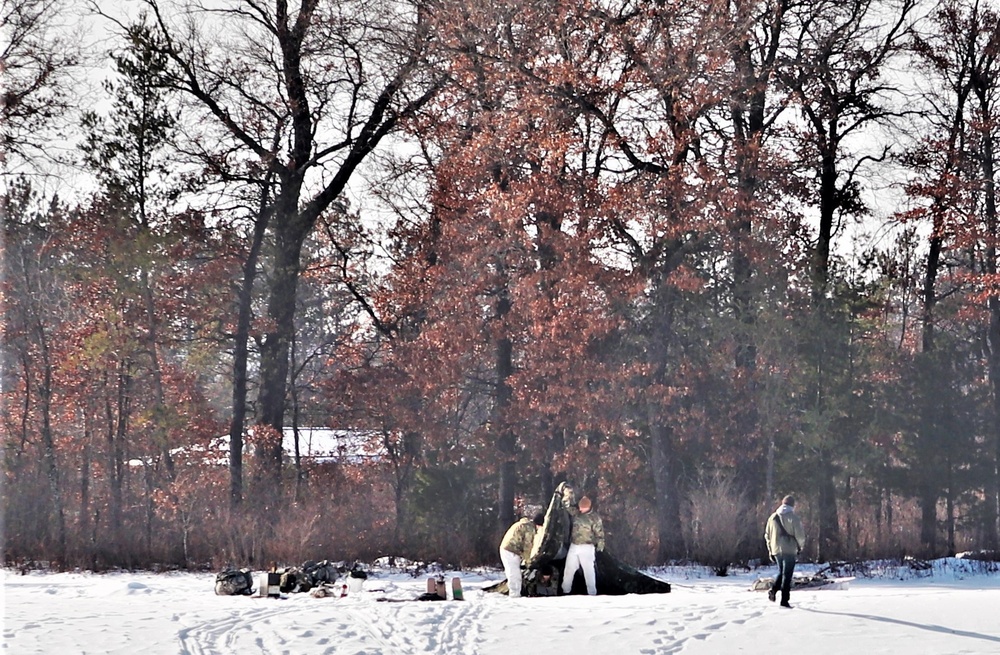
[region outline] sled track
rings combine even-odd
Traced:
[[[337,644],[342,640],[366,644],[365,652],[405,655],[424,653],[449,653],[476,654],[481,622],[487,610],[484,603],[474,600],[460,601],[382,603],[336,599],[314,600],[310,602],[277,601],[261,599],[248,601],[267,605],[249,612],[242,610],[217,619],[203,621],[178,631],[179,652],[185,655],[225,655],[243,651],[272,655],[321,650],[332,655],[340,651]]]
[[[445,653],[465,653],[469,655],[476,655],[479,651],[477,646],[480,640],[479,630],[486,612],[486,605],[477,599],[468,601],[447,603],[445,619],[441,622],[437,631],[437,641],[429,640],[425,649],[426,652]]]
[[[251,612],[239,611],[233,613],[228,617],[206,621],[190,627],[181,629],[177,634],[181,647],[180,653],[187,655],[223,655],[230,652],[237,652],[244,631],[248,633],[256,630],[256,626],[261,623],[268,625],[275,619],[295,610],[294,606],[284,606],[277,607],[265,607]],[[264,653],[271,652],[262,648],[259,652]],[[262,645],[258,637],[258,645]]]
[[[461,602],[449,601],[419,601],[408,603],[386,603],[366,608],[361,624],[369,626],[377,652],[408,654],[425,653],[464,653],[476,655],[480,624],[485,611],[484,603],[466,600]],[[376,617],[372,621],[371,611],[376,611]]]

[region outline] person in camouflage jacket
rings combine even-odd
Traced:
[[[605,542],[603,523],[599,515],[592,510],[592,503],[589,497],[582,495],[577,504],[577,512],[573,514],[570,542],[566,558],[562,582],[562,590],[565,595],[571,592],[574,575],[582,567],[588,595],[596,595],[596,552],[604,550]]]
[[[499,552],[507,580],[509,597],[514,598],[521,596],[522,580],[521,566],[522,562],[530,557],[537,527],[543,524],[544,515],[540,513],[535,516],[533,520],[523,517],[508,528],[500,544]]]

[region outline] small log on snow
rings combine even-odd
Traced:
[[[820,574],[812,575],[793,575],[793,581],[792,590],[838,590],[849,588],[849,583],[855,579],[854,577],[844,577],[830,578]],[[751,591],[766,591],[770,589],[774,581],[773,577],[759,578],[751,586]]]

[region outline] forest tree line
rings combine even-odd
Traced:
[[[520,514],[546,503],[561,479],[594,498],[613,552],[637,565],[689,559],[722,566],[763,555],[762,520],[786,492],[797,496],[814,560],[943,554],[1000,547],[1000,302],[997,145],[1000,92],[1000,14],[986,0],[276,0],[211,2],[135,0],[122,15],[70,0],[3,0],[5,90],[2,104],[4,561],[47,560],[62,566],[195,566],[403,555],[460,564],[495,563],[499,535]],[[313,461],[280,436],[320,425],[364,436],[377,457]],[[76,7],[114,35],[92,47],[76,42],[59,17]],[[94,60],[109,70],[99,101],[82,104],[75,85]],[[83,193],[59,187],[68,168],[90,180]],[[73,148],[54,153],[57,136]]]

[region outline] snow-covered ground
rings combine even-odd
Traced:
[[[214,574],[168,573],[52,574],[3,570],[3,647],[4,653],[56,655],[98,654],[161,655],[287,654],[292,655],[443,653],[493,655],[544,653],[558,655],[683,653],[689,655],[748,653],[831,655],[891,653],[947,655],[1000,653],[1000,574],[984,572],[982,565],[959,560],[941,560],[927,573],[883,567],[872,577],[854,579],[847,590],[793,591],[790,611],[768,602],[765,593],[748,591],[755,578],[774,574],[773,567],[719,578],[699,567],[670,568],[649,572],[672,583],[672,594],[512,599],[479,590],[503,576],[499,571],[443,573],[462,577],[466,600],[433,602],[378,602],[378,598],[413,599],[425,591],[427,575],[387,569],[373,570],[362,591],[343,597],[315,598],[303,592],[276,599],[214,595]]]

